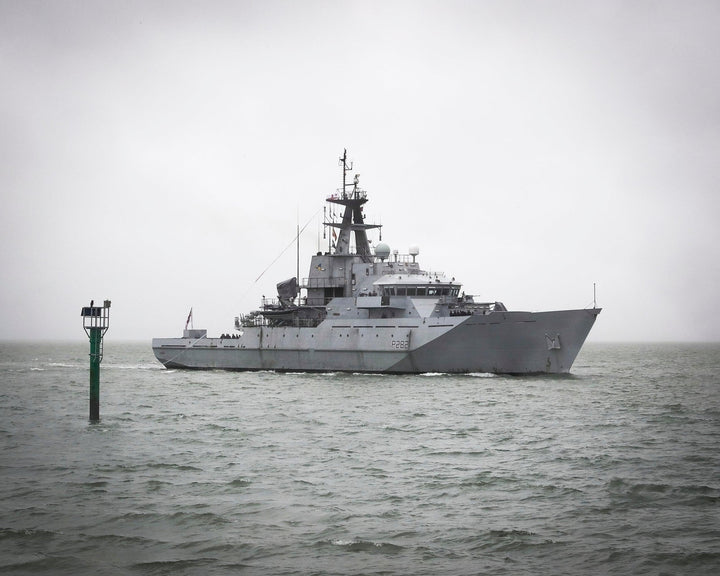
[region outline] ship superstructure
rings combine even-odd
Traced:
[[[372,250],[367,231],[382,226],[365,222],[363,208],[368,200],[357,175],[348,183],[352,167],[345,151],[340,159],[343,176],[342,187],[325,201],[341,208],[341,220],[324,219],[330,242],[328,252],[319,252],[311,258],[308,276],[301,281],[296,277],[279,283],[277,299],[263,300],[261,309],[236,317],[234,337],[208,337],[205,330],[185,330],[182,338],[153,338],[153,352],[167,368],[254,370],[376,372],[399,373],[443,372],[460,373],[568,373],[601,308],[540,312],[509,311],[501,302],[478,302],[463,293],[461,283],[442,274],[424,271],[417,260],[420,251],[414,247],[402,256],[380,241]]]

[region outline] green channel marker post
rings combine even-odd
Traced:
[[[100,366],[103,356],[103,337],[109,326],[110,300],[105,300],[102,307],[95,307],[92,300],[90,306],[82,308],[83,326],[90,339],[90,381],[89,414],[90,421],[99,421],[100,373]]]

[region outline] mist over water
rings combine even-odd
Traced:
[[[720,474],[720,345],[587,344],[569,377],[507,377],[482,374],[402,376],[171,371],[154,361],[149,343],[108,343],[101,369],[100,423],[88,423],[88,344],[0,343],[0,568],[4,574],[600,574],[716,574],[720,568]]]

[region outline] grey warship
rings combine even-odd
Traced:
[[[300,280],[297,276],[277,284],[278,298],[263,300],[260,309],[235,318],[235,335],[209,338],[206,331],[185,327],[182,338],[156,338],[151,342],[155,357],[168,369],[272,370],[279,371],[398,373],[456,373],[567,374],[602,308],[534,312],[509,310],[502,302],[479,302],[462,291],[462,285],[452,277],[423,270],[417,260],[419,249],[411,248],[407,254],[400,254],[381,241],[372,250],[367,231],[382,226],[365,222],[363,208],[369,197],[359,186],[358,174],[348,181],[353,169],[345,150],[341,159],[343,185],[325,201],[340,208],[342,219],[324,219],[329,241],[328,250],[312,256],[308,277]]]

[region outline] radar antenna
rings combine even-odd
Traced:
[[[341,222],[324,222],[325,226],[331,228],[333,241],[335,239],[333,255],[352,255],[351,236],[354,232],[355,240],[355,253],[365,262],[372,262],[373,257],[367,236],[367,229],[381,228],[381,225],[369,224],[364,223],[363,206],[367,201],[367,193],[359,187],[359,175],[355,175],[352,183],[348,183],[348,173],[353,167],[353,163],[347,161],[347,151],[345,148],[339,160],[343,170],[343,179],[342,188],[335,194],[327,198],[327,202],[343,206],[344,208]],[[352,187],[351,193],[348,195],[348,187]],[[338,234],[334,233],[337,228]]]
[[[347,185],[346,180],[347,172],[353,170],[353,164],[351,161],[348,165],[347,156],[347,151],[348,150],[344,149],[343,156],[338,159],[343,168],[343,184],[341,192],[341,197],[345,200],[347,197]],[[355,183],[357,185],[357,175]]]

